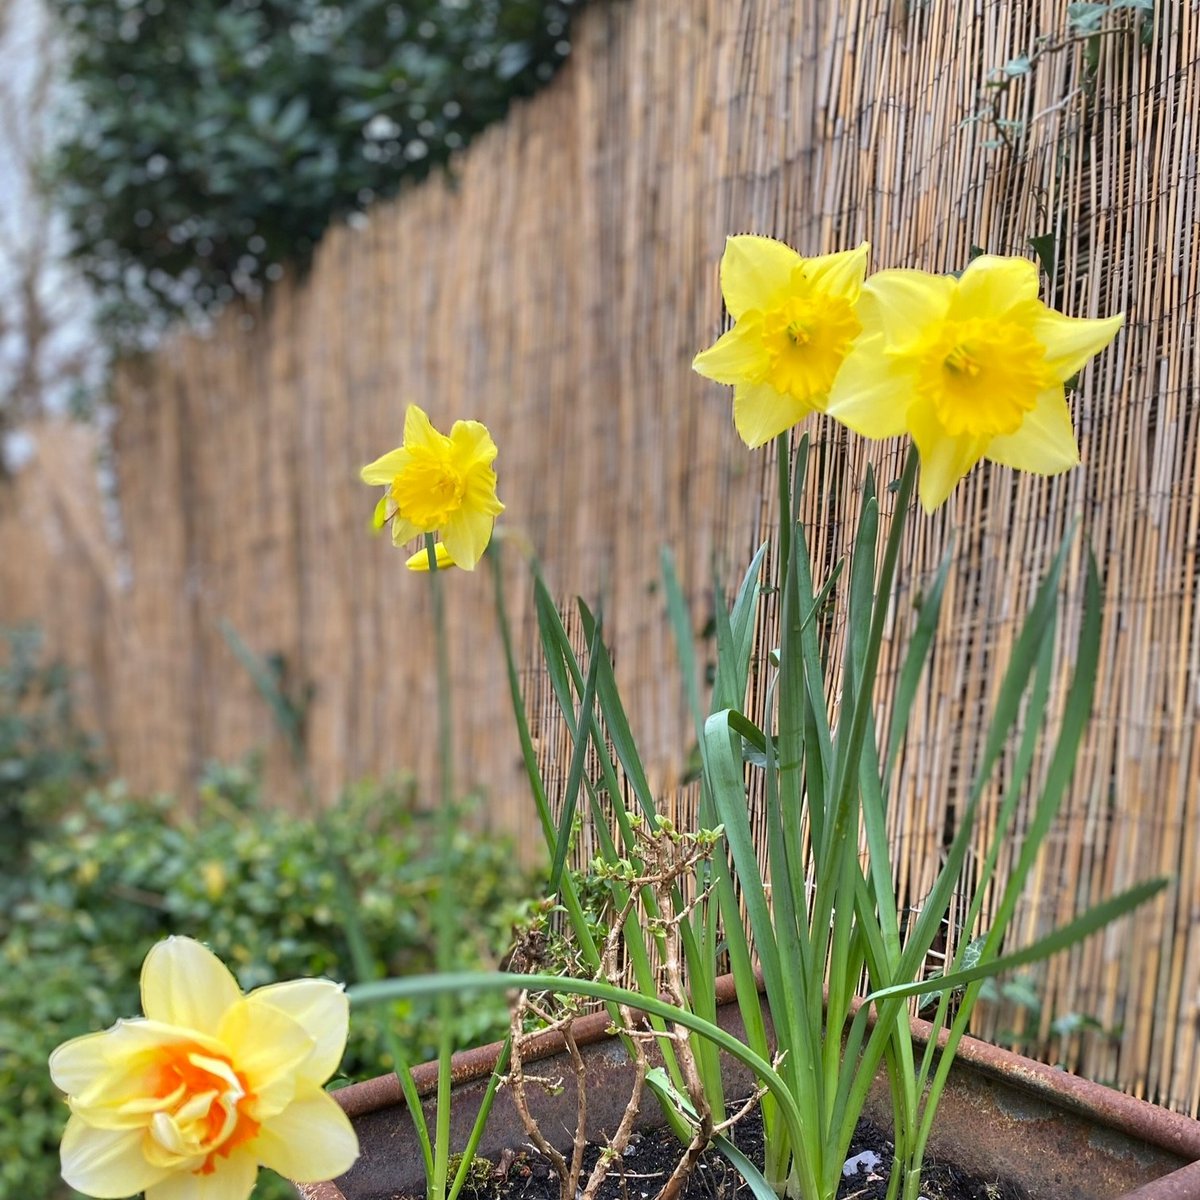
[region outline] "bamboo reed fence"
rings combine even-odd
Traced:
[[[731,430],[728,393],[690,373],[690,358],[722,329],[716,266],[727,232],[769,232],[812,254],[871,241],[873,267],[962,268],[972,248],[1029,254],[1029,238],[1053,233],[1058,247],[1052,298],[1072,315],[1127,314],[1123,334],[1084,375],[1072,402],[1085,466],[1049,481],[981,467],[936,515],[909,524],[905,587],[927,584],[953,532],[957,548],[937,649],[915,707],[892,806],[898,880],[910,904],[928,887],[978,753],[1002,662],[1041,573],[1072,519],[1082,520],[1063,601],[1063,678],[1080,613],[1083,539],[1099,556],[1106,602],[1099,703],[1071,793],[1016,928],[1026,938],[1135,880],[1166,871],[1176,883],[1154,906],[1049,965],[1039,982],[1044,1014],[1087,1013],[1118,1033],[1070,1037],[1053,1048],[1070,1067],[1182,1110],[1200,1112],[1200,604],[1196,603],[1200,510],[1200,284],[1200,9],[1160,0],[1150,23],[1134,8],[1106,11],[1094,36],[1071,36],[1059,1],[857,0],[821,5],[768,0],[612,0],[584,12],[571,62],[552,86],[474,144],[447,180],[430,182],[325,239],[308,280],[283,282],[262,313],[230,313],[212,337],[180,337],[117,379],[114,457],[122,539],[111,540],[77,443],[43,430],[43,462],[9,488],[0,525],[6,617],[37,615],[76,664],[117,767],[137,788],[187,790],[203,760],[271,744],[270,778],[282,801],[296,790],[268,712],[219,631],[226,620],[258,654],[282,653],[294,681],[315,686],[307,728],[308,759],[322,795],[353,777],[405,769],[433,779],[434,686],[425,588],[366,527],[375,496],[357,481],[358,466],[399,442],[405,402],[418,400],[443,427],[460,415],[485,420],[496,435],[504,530],[537,551],[556,596],[603,598],[608,640],[654,782],[671,804],[692,740],[658,586],[660,547],[671,546],[701,634],[710,613],[712,568],[733,584],[774,518],[770,452],[748,453]],[[486,570],[449,579],[459,782],[487,787],[489,820],[536,840],[506,696]],[[810,425],[820,485],[805,502],[814,553],[828,563],[846,550],[867,462],[888,482],[900,469],[896,444],[866,445],[819,420]],[[552,785],[564,782],[570,748],[537,665],[529,583],[510,548],[507,571],[539,751]],[[885,648],[884,690],[897,665],[893,638]]]

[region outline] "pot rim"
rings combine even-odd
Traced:
[[[1004,1083],[1033,1094],[1109,1129],[1119,1130],[1139,1140],[1187,1159],[1200,1160],[1200,1121],[969,1036],[962,1037],[955,1058]],[[396,1074],[389,1073],[330,1092],[350,1118],[405,1103]],[[456,1086],[487,1077],[494,1069],[504,1043],[496,1042],[456,1053],[452,1058],[451,1081]],[[1127,1196],[1124,1200],[1167,1200],[1194,1195],[1200,1164],[1195,1162]],[[571,1029],[577,1046],[589,1045],[615,1037],[608,1014],[600,1011],[580,1018]],[[550,1031],[534,1039],[523,1057],[530,1062],[550,1057],[566,1047],[560,1032]],[[430,1061],[411,1068],[418,1097],[425,1098],[436,1093],[438,1063]],[[334,1183],[298,1184],[307,1200],[345,1200]],[[716,982],[717,1007],[737,1002],[733,975],[722,976]],[[915,1043],[927,1046],[932,1030],[931,1023],[909,1016]],[[938,1042],[944,1043],[949,1031],[941,1029]]]

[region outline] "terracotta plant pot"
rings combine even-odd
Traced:
[[[1025,1187],[1033,1200],[1200,1200],[1200,1122],[967,1037],[962,1043],[937,1115],[928,1153],[976,1175],[1010,1180]],[[363,1154],[350,1172],[331,1183],[300,1185],[306,1200],[394,1200],[398,1197],[424,1197],[425,1182],[419,1146],[395,1077],[389,1074],[334,1093],[358,1131]],[[579,1020],[574,1032],[585,1059],[589,1138],[596,1141],[616,1128],[631,1090],[632,1069],[620,1041],[607,1033],[608,1017],[602,1013]],[[528,1097],[547,1139],[568,1150],[577,1118],[576,1080],[564,1055],[556,1065],[547,1062],[562,1051],[558,1037],[547,1037],[525,1061],[543,1060],[537,1073],[561,1078],[563,1087],[553,1094],[531,1086]],[[454,1058],[453,1145],[464,1145],[501,1045],[496,1044],[461,1053]],[[479,1149],[479,1155],[496,1161],[505,1149],[523,1149],[528,1139],[507,1091],[500,1089]],[[738,1033],[742,1030],[730,976],[718,983],[719,1024]],[[415,1067],[414,1076],[432,1129],[436,1063]],[[885,1129],[890,1127],[891,1109],[882,1077],[872,1091],[866,1114]],[[744,1068],[732,1063],[727,1080],[730,1095],[749,1093],[752,1081]],[[638,1124],[647,1128],[664,1123],[656,1102],[647,1092]],[[923,1045],[928,1039],[929,1025],[913,1020],[914,1038]]]

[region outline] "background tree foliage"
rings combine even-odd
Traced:
[[[50,167],[49,181],[73,231],[73,253],[102,296],[110,329],[120,338],[137,334],[147,321],[211,311],[238,295],[255,295],[291,261],[303,266],[328,223],[426,174],[503,113],[512,98],[533,92],[568,54],[569,15],[582,0],[354,0],[334,4],[303,0],[49,0],[68,36],[74,100],[64,139]]]

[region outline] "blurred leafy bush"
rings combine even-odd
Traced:
[[[244,766],[210,770],[199,820],[182,819],[171,800],[141,801],[115,787],[93,792],[55,828],[46,828],[30,845],[26,870],[0,880],[0,1086],[9,1118],[0,1124],[0,1196],[67,1196],[58,1177],[57,1146],[67,1113],[47,1074],[46,1057],[58,1042],[139,1013],[138,979],[141,961],[151,944],[172,932],[206,941],[248,988],[284,978],[318,974],[351,981],[350,953],[340,911],[347,890],[329,863],[341,863],[377,974],[404,974],[433,968],[433,902],[441,885],[453,886],[462,923],[461,966],[495,963],[531,883],[515,868],[512,844],[500,837],[474,835],[462,821],[448,872],[441,871],[432,851],[430,820],[415,810],[412,788],[366,785],[349,790],[337,808],[321,817],[293,816],[263,806],[256,771]],[[343,1072],[352,1080],[390,1070],[382,1035],[383,1011],[355,1012]],[[473,999],[456,1014],[455,1036],[461,1046],[502,1037],[508,1018],[502,997]],[[389,1014],[415,1062],[434,1057],[432,1009],[400,1004]],[[294,1194],[264,1171],[256,1200]]]
[[[86,782],[96,777],[98,769],[98,744],[76,724],[69,687],[69,673],[63,665],[44,660],[41,634],[35,628],[0,628],[0,878],[19,870],[34,830],[53,819]]]
[[[148,318],[211,310],[238,295],[255,295],[291,261],[303,263],[330,221],[425,175],[506,111],[510,99],[533,92],[567,55],[570,14],[582,0],[243,0],[49,0],[68,34],[75,107],[49,177],[73,231],[75,255],[106,301],[110,326],[117,338],[133,336]]]

